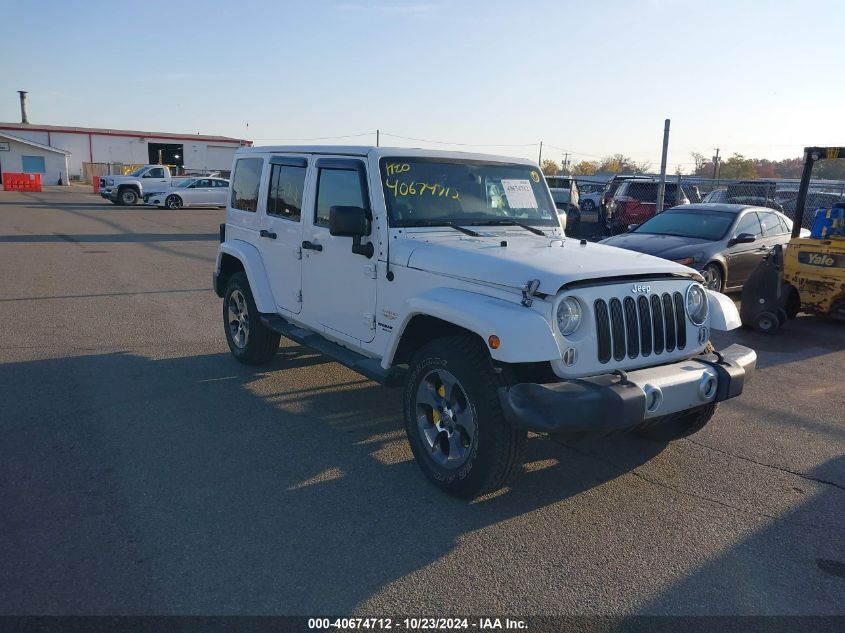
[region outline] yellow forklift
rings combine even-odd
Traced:
[[[811,237],[801,237],[807,196],[814,165],[819,160],[845,159],[845,147],[807,147],[804,151],[802,176],[795,208],[791,238],[786,249],[776,247],[752,274],[744,285],[740,314],[744,325],[764,333],[774,333],[783,325],[788,317],[793,318],[800,312],[834,317],[845,318],[845,202],[835,204],[829,209],[816,211]]]

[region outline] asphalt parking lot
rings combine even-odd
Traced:
[[[845,324],[802,316],[772,338],[742,330],[716,338],[717,347],[737,340],[758,350],[760,369],[742,397],[724,404],[709,426],[691,438],[666,446],[627,436],[562,445],[539,437],[531,439],[525,471],[511,490],[469,503],[444,496],[428,484],[412,460],[401,422],[400,390],[386,390],[315,353],[287,343],[271,365],[255,370],[231,359],[221,328],[221,302],[210,289],[221,210],[120,208],[77,189],[41,193],[0,192],[0,393],[0,614],[503,614],[845,614]]]

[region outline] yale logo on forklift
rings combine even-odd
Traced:
[[[826,267],[845,267],[845,256],[837,256],[824,253],[810,252],[802,252],[798,254],[799,262],[815,266]]]

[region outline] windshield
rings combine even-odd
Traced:
[[[635,229],[634,233],[656,234],[705,239],[711,241],[715,241],[723,238],[736,217],[733,213],[699,210],[679,211],[673,210],[659,214],[648,220]]]
[[[451,223],[465,225],[506,224],[510,222],[546,226],[560,226],[556,210],[539,170],[527,165],[419,158],[390,157],[381,160],[381,172],[384,194],[391,226],[437,226]]]
[[[128,175],[133,177],[137,177],[139,176],[145,171],[146,167],[141,167],[129,173]]]

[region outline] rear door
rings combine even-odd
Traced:
[[[734,287],[742,285],[759,262],[762,256],[760,249],[763,245],[762,230],[758,215],[755,211],[751,210],[745,212],[739,219],[730,237],[734,238],[743,233],[749,233],[755,236],[756,240],[750,243],[741,243],[728,247],[726,257],[728,264],[726,287]]]
[[[276,305],[280,312],[300,313],[302,309],[302,214],[303,204],[308,201],[306,194],[308,163],[306,156],[271,156],[270,161],[266,201],[262,222],[262,253]]]

